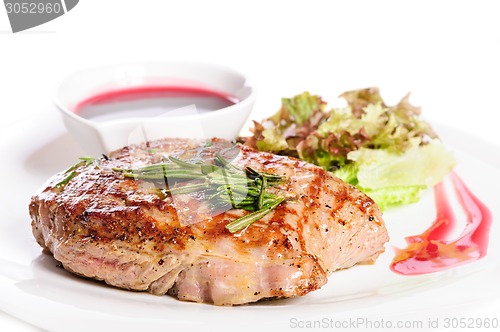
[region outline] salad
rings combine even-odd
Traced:
[[[376,87],[344,92],[340,97],[345,99],[347,106],[327,109],[327,104],[318,96],[305,92],[290,98],[283,98],[280,110],[272,116],[259,123],[254,121],[253,136],[244,138],[244,143],[259,150],[296,157],[320,166],[361,190],[374,199],[381,209],[417,202],[424,191],[440,182],[454,168],[455,160],[453,156],[445,147],[429,124],[420,118],[421,109],[410,104],[408,94],[395,106],[387,106]]]

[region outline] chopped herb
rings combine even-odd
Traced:
[[[75,177],[77,173],[73,169],[68,175],[55,185],[56,188],[60,188],[67,184],[71,179]],[[66,174],[65,172],[64,174]]]
[[[79,159],[83,162],[85,162],[85,166],[88,166],[97,161],[97,159],[92,157],[80,157]],[[79,165],[78,163],[77,165]]]
[[[258,220],[273,210],[285,199],[281,196],[277,196],[266,191],[270,187],[275,186],[285,179],[281,176],[257,171],[249,167],[241,169],[224,159],[221,155],[217,154],[214,160],[214,164],[188,161],[169,156],[163,158],[165,162],[149,165],[135,169],[112,168],[114,171],[122,173],[127,178],[139,179],[152,182],[169,180],[169,188],[161,190],[165,194],[185,194],[197,192],[202,193],[212,202],[213,206],[224,206],[251,211],[251,213],[235,220],[225,227],[232,233],[239,231]],[[186,182],[192,179],[196,182]]]
[[[237,219],[226,225],[226,227],[232,234],[248,226],[262,218],[277,207],[284,199],[283,197],[277,197],[275,200],[261,209],[252,213],[246,215]]]
[[[96,158],[88,157],[79,157],[81,161],[72,166],[66,170],[62,175],[66,175],[62,180],[55,185],[56,188],[60,188],[64,186],[72,179],[77,175],[76,169],[81,166],[89,166],[94,163],[96,163],[97,159]]]

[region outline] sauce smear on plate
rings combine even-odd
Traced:
[[[415,275],[440,271],[482,258],[487,254],[489,231],[492,220],[492,215],[489,209],[476,197],[472,193],[456,174],[452,172],[451,179],[459,202],[467,215],[467,223],[464,230],[457,239],[447,241],[446,238],[456,225],[456,220],[448,199],[443,182],[435,186],[435,200],[437,212],[436,219],[430,228],[420,235],[411,236],[406,238],[408,245],[406,249],[397,249],[397,254],[391,265],[392,271],[405,275]]]
[[[176,116],[189,113],[186,108],[194,105],[197,113],[208,112],[218,110],[233,105],[238,102],[237,98],[221,92],[202,87],[182,86],[140,86],[104,92],[90,97],[80,102],[74,107],[73,112],[84,118],[100,122],[125,118],[167,116]]]

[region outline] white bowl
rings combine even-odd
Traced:
[[[255,90],[244,75],[226,67],[212,64],[183,62],[147,62],[107,66],[83,70],[75,73],[64,79],[56,89],[54,96],[54,102],[63,115],[63,120],[68,130],[88,154],[97,155],[115,150],[124,146],[165,137],[200,138],[218,137],[232,140],[237,137],[248,117],[255,101]],[[199,112],[194,105],[188,105],[180,112],[157,116],[141,116],[125,117],[103,122],[85,118],[75,113],[76,107],[83,101],[93,96],[108,92],[154,86],[165,87],[173,85],[179,86],[210,89],[238,99],[235,104],[209,112]]]

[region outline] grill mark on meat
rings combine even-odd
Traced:
[[[177,139],[166,139],[149,142],[148,146],[130,146],[111,153],[108,159],[102,159],[99,166],[82,166],[77,169],[78,174],[62,188],[53,187],[61,180],[61,175],[56,175],[43,190],[33,197],[29,207],[35,239],[41,246],[50,250],[65,268],[77,274],[101,280],[118,287],[147,291],[159,295],[167,293],[184,300],[214,303],[220,305],[241,304],[269,298],[278,298],[302,295],[319,288],[327,282],[327,275],[338,269],[347,268],[357,263],[371,262],[381,253],[388,238],[380,212],[371,199],[332,175],[315,166],[299,160],[255,151],[247,147],[235,147],[227,141],[216,139],[209,141]],[[189,225],[181,223],[173,197],[163,195],[153,183],[126,178],[120,172],[111,171],[112,167],[129,168],[159,162],[163,153],[184,159],[209,161],[217,152],[241,167],[249,166],[257,170],[285,176],[288,181],[268,190],[287,199],[273,211],[241,232],[232,234],[225,228],[225,224],[249,212],[238,210],[230,210]],[[194,196],[186,205],[196,208],[200,202]],[[158,150],[151,154],[147,149]]]
[[[313,179],[311,183],[308,187],[308,189],[307,193],[309,197],[310,205],[310,207],[315,208],[319,205],[319,194],[323,186],[324,181],[326,173],[321,169],[317,168],[313,170]]]

